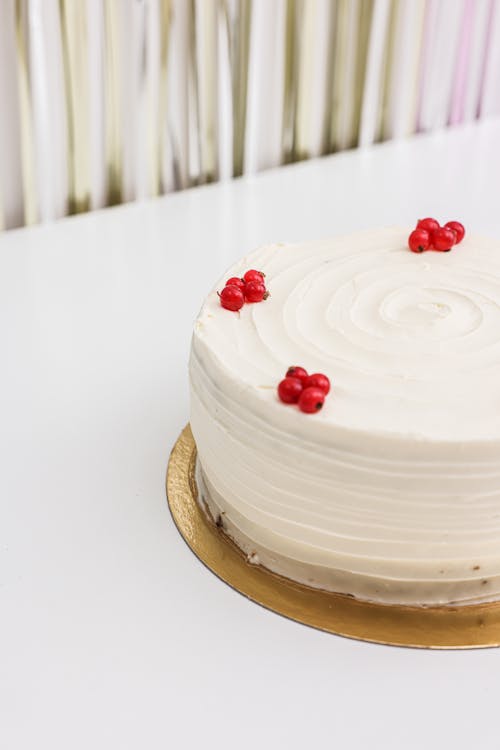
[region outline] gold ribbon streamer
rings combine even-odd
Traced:
[[[233,177],[243,175],[246,124],[249,58],[251,19],[251,5],[250,0],[240,0],[236,18],[232,21],[227,2],[225,4],[225,13],[230,55],[232,91],[233,137]]]
[[[192,0],[191,5],[193,20],[191,44],[191,55],[195,93],[199,166],[199,184],[210,182],[218,179],[217,101],[217,65],[218,55],[217,28],[219,13],[219,3],[214,0]]]
[[[87,20],[84,4],[76,3],[71,0],[60,0],[61,29],[66,103],[68,139],[67,166],[68,170],[68,213],[73,214],[88,211],[90,207],[90,145],[89,122],[89,88],[88,63],[88,39]]]
[[[104,74],[105,84],[105,119],[106,123],[105,142],[105,153],[107,177],[107,205],[121,204],[123,197],[122,179],[123,175],[123,161],[121,131],[121,115],[120,74],[119,23],[118,19],[119,7],[116,0],[105,0],[104,5],[105,52]]]
[[[287,0],[286,13],[285,46],[285,60],[283,102],[282,158],[284,163],[289,163],[296,160],[295,123],[295,118],[297,102],[298,69],[297,58],[297,9],[295,0]]]
[[[38,222],[38,214],[37,195],[35,185],[35,154],[33,128],[33,109],[29,57],[29,37],[27,17],[29,0],[16,0],[16,47],[18,75],[20,118],[21,166],[22,170],[25,224],[30,225]]]
[[[382,141],[387,128],[390,115],[390,84],[394,69],[393,63],[394,55],[396,25],[398,8],[398,4],[397,0],[391,0],[389,14],[386,42],[384,53],[382,84],[375,137],[375,141]]]
[[[334,40],[335,49],[333,79],[333,89],[330,119],[329,150],[335,151],[354,147],[358,144],[369,39],[373,9],[373,0],[338,0],[335,19]]]
[[[345,100],[344,84],[346,59],[348,38],[347,19],[348,8],[345,0],[337,0],[334,17],[333,46],[334,52],[332,64],[332,91],[330,107],[330,128],[328,136],[328,152],[334,151],[341,147],[339,135],[340,123],[340,116],[342,104]]]
[[[358,145],[360,128],[362,103],[364,90],[370,33],[373,14],[373,10],[374,0],[361,0],[358,12],[356,55],[354,85],[354,102],[352,122],[352,132],[349,147]]]
[[[160,0],[160,77],[159,108],[159,138],[156,170],[154,174],[154,188],[157,194],[165,191],[165,187],[162,181],[162,173],[161,162],[162,156],[167,152],[169,137],[168,108],[168,58],[172,11],[171,4],[171,0]]]

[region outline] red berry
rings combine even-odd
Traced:
[[[326,396],[330,390],[330,381],[327,376],[321,373],[316,373],[308,376],[304,381],[304,388],[315,387],[313,388],[318,388],[323,391]]]
[[[443,227],[434,232],[431,237],[432,247],[436,250],[445,252],[450,250],[455,243],[456,239],[456,233],[451,229]]]
[[[306,413],[314,413],[318,411],[322,408],[325,399],[325,395],[324,391],[316,387],[307,387],[301,392],[298,402],[299,409]]]
[[[286,377],[278,384],[278,394],[281,401],[288,404],[297,402],[303,389],[302,383],[298,378]]]
[[[455,246],[458,242],[457,236],[457,232],[453,229],[448,227],[447,229],[449,229],[453,234],[454,239],[453,243]]]
[[[432,218],[425,218],[421,219],[417,222],[416,229],[423,229],[430,233],[440,228],[440,224],[436,219]]]
[[[465,235],[465,229],[463,225],[459,222],[455,221],[450,221],[445,224],[445,228],[448,228],[452,230],[456,233],[456,244],[460,243],[463,239]]]
[[[420,228],[416,228],[409,236],[408,241],[409,248],[413,251],[411,252],[420,253],[429,249],[430,245],[430,236],[428,231]]]
[[[252,303],[261,301],[267,299],[269,295],[263,282],[251,281],[246,283],[244,291],[246,301]]]
[[[297,366],[292,366],[288,368],[286,373],[286,377],[293,377],[297,378],[303,382],[308,376],[307,372],[304,368]]]
[[[236,277],[231,277],[231,278],[227,280],[225,286],[236,286],[243,291],[245,287],[245,283],[243,279]]]
[[[225,287],[219,294],[221,304],[223,308],[233,311],[237,311],[240,310],[244,303],[244,296],[242,291],[236,286],[229,285]]]
[[[249,270],[245,273],[243,278],[246,283],[256,281],[262,283],[265,276],[265,274],[260,271],[255,270],[251,269],[253,270]]]

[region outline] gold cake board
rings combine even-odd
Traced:
[[[179,437],[170,456],[166,481],[168,502],[175,523],[181,535],[197,557],[221,579],[242,594],[266,608],[297,622],[331,633],[361,640],[400,646],[440,649],[458,649],[500,646],[500,602],[458,607],[433,607],[425,608],[368,603],[346,596],[306,587],[274,574],[261,567],[249,564],[241,551],[206,515],[198,503],[195,478],[196,446],[188,424]]]

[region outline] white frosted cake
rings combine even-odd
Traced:
[[[469,236],[450,253],[428,252],[419,255],[408,251],[406,229],[389,228],[313,243],[265,246],[244,258],[231,269],[228,276],[242,276],[247,269],[263,270],[270,297],[258,304],[245,304],[238,313],[222,308],[218,295],[226,276],[207,297],[195,325],[190,365],[191,425],[198,451],[200,494],[212,517],[253,562],[303,584],[378,602],[425,605],[466,604],[500,599],[500,242]],[[309,415],[278,400],[277,386],[290,364],[328,375],[332,388],[320,412]]]

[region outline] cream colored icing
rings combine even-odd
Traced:
[[[299,581],[377,601],[417,604],[466,603],[500,598],[500,242],[469,236],[449,253],[412,254],[406,247],[406,229],[387,228],[316,243],[265,246],[235,264],[206,299],[195,326],[190,365],[192,426],[206,487],[205,495],[212,513],[222,513],[226,530],[249,554],[255,553],[261,564]],[[277,400],[276,386],[292,363],[329,376],[333,385],[322,412],[309,416]],[[250,267],[264,271],[271,297],[263,303],[245,305],[238,314],[222,309],[216,292],[228,276],[241,275]]]

